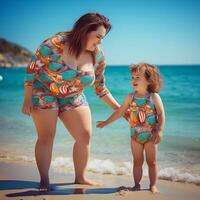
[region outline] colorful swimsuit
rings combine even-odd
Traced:
[[[94,82],[94,89],[97,96],[102,97],[109,93],[109,92],[105,85],[105,81],[104,72],[106,64],[105,63],[105,59],[102,51],[100,49],[95,59],[96,59],[96,63],[94,66],[94,73],[90,71],[87,72],[73,69],[66,65],[61,58],[64,49],[65,39],[65,33],[59,33],[54,36],[44,41],[36,51],[29,66],[27,67],[27,71],[25,79],[25,85],[33,86],[32,98],[32,102],[35,108],[44,109],[54,109],[59,110],[59,113],[78,107],[82,105],[88,105],[85,97],[83,93],[84,88],[93,84]]]
[[[142,144],[143,144],[151,140],[153,135],[153,131],[157,129],[157,114],[156,109],[151,97],[151,94],[150,94],[145,98],[140,98],[136,97],[134,93],[130,95],[132,95],[132,100],[130,106],[129,105],[130,111],[130,120],[131,136],[136,136],[136,141]]]

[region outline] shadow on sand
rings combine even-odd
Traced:
[[[25,189],[29,189],[29,190],[21,192],[13,193],[9,193],[5,195],[8,197],[18,197],[29,196],[48,195],[60,195],[87,194],[109,194],[118,192],[119,187],[107,188],[93,188],[95,187],[89,188],[80,188],[82,187],[76,188],[67,188],[62,186],[75,185],[74,183],[54,183],[50,185],[55,189],[47,192],[42,192],[38,190],[38,186],[39,184],[40,183],[31,181],[15,180],[1,180],[0,183],[0,190],[6,190]]]

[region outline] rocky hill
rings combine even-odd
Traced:
[[[33,54],[32,53],[32,52],[21,46],[0,38],[0,67],[26,67],[30,61]]]

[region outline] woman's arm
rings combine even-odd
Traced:
[[[30,115],[32,110],[32,96],[33,84],[40,69],[43,66],[51,61],[50,57],[55,49],[58,48],[54,43],[55,40],[61,43],[61,36],[57,35],[47,39],[43,42],[42,43],[36,51],[35,53],[32,57],[32,59],[30,63],[27,67],[26,72],[24,84],[24,102],[22,108],[22,112],[27,115]]]
[[[97,126],[95,127],[100,128],[104,128],[102,127],[106,126],[111,123],[123,116],[125,112],[126,112],[128,108],[130,103],[131,95],[128,95],[125,100],[124,102],[119,109],[114,112],[107,120],[103,121],[99,121],[97,122]]]
[[[116,110],[120,108],[120,106],[116,100],[114,98],[111,93],[108,93],[108,94],[102,97],[101,100],[111,108],[114,110]]]
[[[165,123],[165,113],[163,104],[161,99],[159,95],[160,94],[155,93],[152,95],[152,99],[155,105],[157,113],[158,119],[158,128],[156,132],[157,133],[154,141],[155,143],[159,143],[161,140],[163,133],[163,131]]]
[[[25,115],[30,115],[33,108],[32,103],[32,88],[34,87],[26,85],[24,87],[24,102],[22,108],[22,113],[27,114]]]
[[[94,90],[97,96],[101,98],[101,100],[111,108],[114,110],[118,109],[120,106],[114,98],[107,88],[105,84],[105,77],[104,73],[106,65],[105,58],[103,52],[99,49],[97,54],[96,61],[97,64],[95,66],[95,77]]]
[[[26,72],[24,83],[24,100],[22,108],[22,113],[24,113],[26,115],[30,115],[33,108],[32,101],[32,95],[33,85],[36,75],[38,71],[37,60],[37,56],[35,55],[37,54],[33,55],[31,62],[27,67]]]

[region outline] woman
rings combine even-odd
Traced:
[[[40,190],[44,191],[49,190],[49,178],[48,174],[51,161],[53,144],[56,128],[56,122],[59,117],[67,129],[75,140],[73,151],[73,157],[75,172],[75,183],[80,184],[96,185],[97,184],[86,178],[86,169],[89,157],[90,149],[90,138],[92,133],[91,120],[91,113],[85,97],[83,93],[84,87],[94,85],[95,93],[100,97],[103,102],[113,109],[119,108],[119,104],[114,99],[105,86],[104,70],[106,65],[103,53],[98,47],[101,43],[104,37],[111,29],[111,25],[108,19],[104,16],[97,13],[88,13],[79,18],[71,31],[59,33],[43,42],[37,50],[27,70],[25,82],[25,95],[22,112],[27,115],[31,115],[38,133],[38,137],[35,148],[36,163],[40,174]]]

